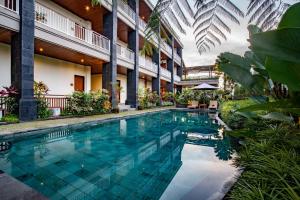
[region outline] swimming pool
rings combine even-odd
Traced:
[[[167,111],[131,118],[107,122],[93,126],[83,127],[75,130],[65,129],[32,137],[14,139],[10,150],[0,153],[0,169],[43,194],[50,199],[126,199],[130,200],[139,199],[165,199],[169,200],[184,199],[214,199],[222,194],[224,185],[231,180],[237,170],[232,165],[233,150],[230,145],[229,139],[223,136],[221,128],[212,114],[197,112]]]

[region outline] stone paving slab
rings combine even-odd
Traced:
[[[4,173],[0,170],[0,199],[3,200],[46,200],[48,199],[30,187],[22,183],[8,175]]]
[[[99,115],[88,116],[82,117],[69,118],[59,119],[55,119],[40,121],[26,122],[14,124],[5,125],[1,125],[0,128],[0,138],[6,136],[17,134],[21,134],[26,132],[30,132],[40,130],[48,130],[52,128],[57,128],[66,127],[74,125],[93,122],[97,122],[109,120],[118,119],[126,117],[133,117],[139,115],[156,112],[169,110],[174,108],[172,105],[171,107],[167,107],[157,108],[146,110],[140,110],[123,112],[115,114],[115,113]]]

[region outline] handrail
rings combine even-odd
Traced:
[[[181,58],[175,50],[174,51],[174,57],[175,61],[181,64],[182,59]]]
[[[172,49],[169,44],[166,44],[168,43],[163,40],[162,41],[162,45],[163,49],[164,49],[170,54],[172,54]]]
[[[140,55],[139,58],[139,63],[141,67],[152,72],[157,73],[158,73],[158,65],[151,60],[151,59],[146,57],[142,55]]]
[[[176,82],[180,82],[181,80],[181,79],[178,75],[174,75],[174,81]]]
[[[162,67],[161,68],[161,72],[162,76],[164,76],[166,78],[171,79],[171,72],[166,69]]]
[[[131,9],[129,5],[122,0],[119,0],[118,3],[118,7],[122,9],[120,10],[123,10],[131,19],[135,21],[135,19],[136,13]]]
[[[7,0],[3,1],[4,0],[0,1],[0,7],[3,7],[12,11],[17,12],[18,12],[19,4],[19,0]]]
[[[74,37],[92,45],[97,48],[103,49],[104,50],[108,52],[110,51],[110,40],[104,36],[92,30],[86,28],[78,24],[66,17],[38,3],[35,3],[35,21],[43,24],[64,33],[70,36]]]
[[[117,44],[117,54],[123,58],[127,60],[129,60],[129,61],[134,63],[134,57],[135,53],[131,50],[124,46],[120,44]]]
[[[141,18],[139,18],[139,26],[142,31],[145,31],[147,26],[147,23]]]

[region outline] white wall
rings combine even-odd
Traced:
[[[0,88],[1,90],[3,86],[10,86],[11,84],[11,55],[10,51],[11,51],[10,45],[5,45],[7,44],[0,43]]]
[[[120,103],[124,104],[127,98],[127,92],[131,92],[129,91],[127,91],[127,76],[119,74],[117,76],[117,80],[120,80],[122,89],[120,97]]]
[[[143,79],[139,79],[139,87],[137,88],[144,90],[145,90],[146,85],[145,84],[145,80]],[[152,81],[147,80],[147,88],[151,90],[152,92]]]
[[[60,95],[67,95],[71,94],[74,90],[74,75],[85,76],[85,91],[88,92],[91,90],[91,69],[89,66],[85,66],[52,58],[38,55],[35,55],[34,65],[34,77],[35,81],[43,81],[49,88],[49,94]]]
[[[126,102],[127,96],[127,76],[119,74],[117,76],[117,80],[120,80],[121,87],[122,87],[120,99],[120,103],[124,104]],[[92,75],[91,78],[91,90],[94,91],[102,90],[102,74],[98,74],[96,75]]]
[[[102,90],[102,74],[95,74],[97,75],[92,75],[91,78],[91,90],[96,92],[97,91]]]

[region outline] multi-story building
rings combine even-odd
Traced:
[[[162,36],[162,40],[153,39],[153,44],[159,49],[152,55],[141,55],[140,51],[143,47],[145,40],[145,28],[154,7],[149,0],[102,0],[102,6],[91,6],[91,0],[84,0],[78,1],[69,0],[0,0],[0,86],[6,86],[13,85],[17,87],[20,93],[19,110],[19,116],[21,120],[30,120],[36,118],[36,104],[34,98],[33,85],[34,81],[43,81],[49,88],[49,95],[69,95],[76,91],[97,91],[106,88],[110,93],[113,107],[118,106],[118,102],[136,108],[138,104],[138,88],[149,88],[159,94],[163,91],[172,91],[178,89],[182,74],[182,50],[183,46],[178,37],[174,33],[168,22],[160,22],[166,31],[168,39]],[[119,85],[122,89],[118,96],[115,85]]]

